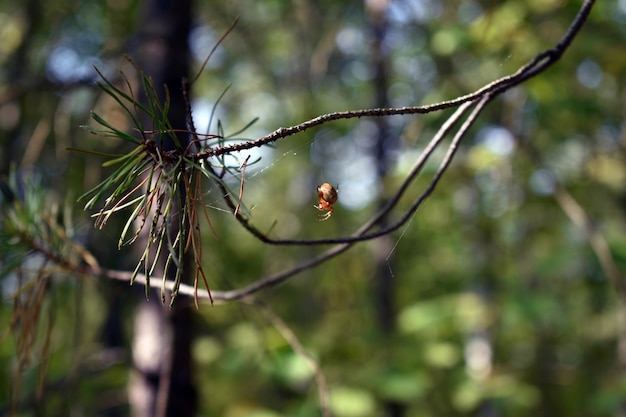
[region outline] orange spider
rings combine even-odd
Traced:
[[[330,183],[324,183],[317,187],[319,199],[319,205],[314,205],[315,208],[321,211],[327,211],[327,213],[319,215],[322,217],[319,221],[323,221],[329,219],[334,211],[334,207],[332,205],[337,201],[338,197],[338,188],[333,187]]]

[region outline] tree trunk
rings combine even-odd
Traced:
[[[191,364],[192,320],[192,305],[179,299],[172,309],[161,305],[160,297],[153,293],[149,301],[144,301],[139,305],[134,324],[133,354],[134,370],[129,387],[130,402],[133,415],[137,417],[166,416],[194,416],[197,406],[197,395],[192,379]],[[171,107],[168,115],[173,127],[177,129],[186,129],[185,103],[181,87],[182,78],[188,77],[190,56],[188,42],[191,17],[191,0],[147,0],[142,15],[135,58],[139,66],[153,80],[153,85],[162,101],[166,100],[164,85],[168,85]],[[165,271],[163,256],[160,268],[155,269],[155,274],[167,274],[171,277],[173,271]],[[180,134],[178,139],[184,144],[189,140],[188,135]],[[183,272],[183,280],[189,281],[191,268]],[[174,148],[172,143],[162,143],[165,149]],[[153,126],[151,121],[143,120],[144,126]],[[191,266],[194,261],[188,260],[184,265]]]
[[[376,302],[376,313],[378,326],[385,335],[391,335],[395,330],[395,306],[394,293],[395,287],[394,278],[390,268],[388,256],[391,252],[392,242],[388,234],[377,239],[372,243],[376,265],[373,289]],[[390,107],[387,92],[389,85],[387,66],[388,65],[384,42],[388,26],[387,15],[388,2],[384,1],[366,1],[372,35],[371,51],[372,57],[372,65],[375,76],[373,80],[375,97],[374,107],[379,108]],[[376,170],[379,182],[384,186],[384,180],[394,162],[394,152],[397,145],[396,140],[391,131],[387,118],[376,118],[377,134],[375,150],[375,157],[378,165]],[[387,417],[401,417],[405,415],[406,408],[405,404],[391,400],[384,400],[382,406]],[[385,227],[387,223],[386,218],[381,220],[380,227]],[[381,208],[384,202],[384,195],[380,202]]]

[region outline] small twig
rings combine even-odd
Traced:
[[[239,196],[237,204],[233,214],[236,218],[238,215],[243,195],[245,178],[245,172],[247,165],[248,160],[249,162],[250,156],[249,154],[241,165],[240,168],[241,172],[242,170],[242,175],[240,185]]]
[[[200,76],[204,70],[209,60],[219,46],[225,39],[234,28],[237,24],[239,20],[239,16],[237,16],[231,25],[215,44],[204,61],[198,72],[194,78],[191,82],[191,84],[195,83]]]
[[[553,197],[562,210],[572,223],[582,231],[595,254],[602,270],[609,281],[620,294],[626,295],[626,285],[623,279],[623,275],[616,262],[612,254],[608,243],[603,235],[594,224],[591,218],[585,210],[567,189],[558,179],[554,173],[542,160],[530,143],[526,143],[524,147],[530,156],[531,160],[539,167],[551,174],[554,181]]]
[[[556,179],[555,185],[554,198],[563,211],[574,224],[583,231],[590,245],[597,257],[600,265],[606,276],[613,285],[615,289],[626,295],[626,288],[623,281],[623,276],[615,261],[608,244],[604,236],[594,225],[590,217],[584,209],[564,186]]]
[[[259,308],[268,321],[269,321],[291,347],[293,351],[300,355],[309,365],[314,375],[317,387],[322,417],[331,417],[329,397],[329,390],[325,376],[318,361],[306,349],[301,343],[296,335],[286,323],[266,305],[256,300],[251,300],[252,304]]]

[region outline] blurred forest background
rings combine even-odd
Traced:
[[[617,416],[626,413],[626,313],[620,288],[626,266],[626,0],[599,1],[569,50],[552,68],[493,101],[470,132],[437,189],[404,227],[386,237],[354,245],[349,251],[255,296],[255,301],[194,306],[175,306],[185,314],[177,317],[153,298],[148,302],[141,286],[101,278],[72,275],[29,251],[11,247],[14,238],[3,231],[0,361],[0,415],[118,416],[163,414],[238,417],[318,416],[328,388],[328,412],[337,417],[394,416]],[[127,126],[119,106],[98,88],[94,65],[109,79],[134,72],[124,53],[158,81],[165,64],[192,77],[238,15],[239,22],[216,51],[192,88],[192,110],[198,130],[207,129],[212,108],[226,88],[215,112],[226,132],[235,132],[255,118],[260,120],[242,134],[250,140],[329,112],[367,108],[423,105],[462,96],[514,71],[538,53],[555,45],[570,25],[582,2],[561,0],[248,1],[179,1],[169,12],[158,11],[167,1],[3,0],[0,10],[0,173],[6,182],[11,172],[44,193],[38,203],[68,227],[61,236],[84,245],[102,267],[131,272],[139,256],[131,247],[116,248],[123,221],[98,231],[77,198],[111,172],[100,156],[70,151],[69,147],[109,153],[128,152],[128,144],[92,135],[78,126],[91,124],[91,109],[122,128]],[[412,164],[451,110],[433,114],[339,121],[249,152],[258,162],[247,168],[244,198],[256,226],[280,238],[305,239],[347,236],[371,217],[405,177]],[[232,290],[289,268],[326,250],[325,246],[269,246],[258,241],[239,225],[215,189],[205,190],[214,232],[203,230],[203,265],[213,290]],[[172,365],[169,386],[180,385],[183,394],[170,393],[168,406],[142,412],[132,392],[141,371],[137,356],[143,352],[162,360],[168,352],[132,342],[145,329],[171,335],[187,350],[173,354],[187,365]],[[324,181],[339,185],[339,200],[330,220],[318,222],[316,186]],[[431,162],[391,216],[392,221],[422,192],[437,165]],[[166,35],[182,43],[173,59],[148,41]],[[145,306],[157,306],[169,328],[141,319]],[[158,372],[143,378],[156,390],[165,385]],[[171,91],[179,91],[180,79],[166,80]],[[35,271],[45,268],[53,268],[43,281]]]

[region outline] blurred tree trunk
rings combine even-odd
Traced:
[[[159,294],[153,293],[149,301],[141,302],[137,311],[134,326],[133,350],[134,372],[129,388],[132,415],[139,417],[160,416],[193,416],[196,410],[197,394],[193,384],[191,368],[192,317],[192,304],[179,299],[172,309],[161,305]],[[191,22],[191,0],[147,0],[144,6],[136,48],[134,55],[140,68],[152,79],[154,87],[163,102],[165,98],[164,84],[168,87],[171,105],[168,117],[175,129],[186,129],[185,103],[181,87],[182,78],[188,77],[190,62],[188,39]],[[155,276],[162,274],[172,275],[172,271],[164,271],[164,257],[155,272]],[[188,135],[180,134],[178,140],[183,144],[189,140]],[[190,267],[183,274],[183,280],[189,281]],[[172,149],[173,143],[162,143],[164,149]],[[151,121],[143,120],[145,126],[153,126]],[[190,266],[194,262],[190,259],[184,264]]]
[[[385,43],[385,39],[388,27],[387,12],[388,1],[384,0],[366,0],[366,8],[369,18],[372,41],[371,46],[372,64],[374,75],[373,83],[375,99],[374,107],[379,108],[390,107],[387,92],[389,85],[387,65],[388,59]],[[378,326],[385,335],[389,335],[395,332],[395,319],[396,313],[394,296],[395,284],[388,258],[392,248],[391,236],[385,235],[374,241],[374,257],[376,264],[376,271],[374,279],[374,292],[376,300],[376,313]],[[376,118],[374,121],[377,127],[375,153],[375,159],[377,163],[377,180],[381,185],[383,199],[379,200],[382,208],[385,195],[385,178],[395,162],[394,153],[397,146],[397,139],[391,131],[387,118]],[[404,415],[406,409],[405,405],[396,401],[386,400],[383,405],[386,415],[390,417],[400,417]],[[386,218],[381,221],[380,226],[384,228],[387,224]]]

